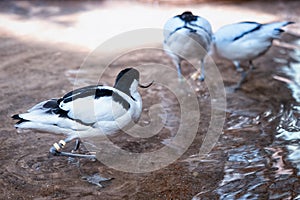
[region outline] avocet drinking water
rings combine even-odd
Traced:
[[[204,71],[204,59],[210,46],[211,41],[212,31],[210,23],[205,19],[199,16],[193,15],[191,11],[187,11],[179,15],[173,17],[167,21],[164,27],[164,42],[163,44],[165,52],[171,57],[173,61],[176,66],[179,78],[182,78],[181,67],[181,61],[189,59],[197,59],[201,64],[201,76],[199,76],[199,80],[204,80],[205,76]]]
[[[214,56],[228,60],[232,62],[235,66],[238,71],[243,71],[240,67],[240,63],[244,61],[249,61],[249,71],[253,68],[252,60],[253,60],[264,54],[268,51],[272,44],[273,39],[279,39],[282,32],[285,32],[281,28],[285,26],[294,23],[292,22],[286,21],[284,22],[276,22],[272,23],[262,24],[255,22],[243,22],[227,25],[220,28],[213,36],[212,46],[211,51]],[[242,72],[242,77],[237,86],[238,89],[242,83],[245,79],[248,73],[249,72]]]
[[[130,68],[126,68],[119,73],[115,81],[114,87],[98,85],[89,86],[74,90],[68,93],[61,98],[44,101],[34,106],[25,113],[12,116],[13,119],[20,120],[14,125],[18,129],[32,129],[42,131],[58,133],[67,135],[66,139],[54,144],[50,151],[54,155],[95,158],[95,155],[88,155],[76,154],[65,152],[61,152],[61,149],[69,142],[74,139],[90,137],[94,137],[100,134],[111,134],[119,130],[127,125],[132,121],[137,122],[142,112],[142,99],[138,91],[138,86],[145,88],[149,87],[152,83],[146,86],[139,85],[139,73],[136,69]]]

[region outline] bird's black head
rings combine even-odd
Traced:
[[[196,21],[197,20],[197,16],[193,15],[192,12],[188,11],[183,12],[181,15],[179,15],[177,16],[181,17],[179,18],[186,22]]]
[[[118,73],[117,78],[116,78],[114,87],[126,93],[130,92],[129,91],[129,89],[136,79],[137,85],[139,81],[139,73],[136,69],[132,68],[127,68]]]
[[[115,86],[120,82],[124,83],[128,83],[129,85],[135,80],[139,81],[139,73],[136,69],[132,68],[127,68],[123,70],[117,75],[117,77],[115,81]]]
[[[130,89],[136,91],[138,86],[139,86],[143,88],[147,88],[151,86],[153,82],[145,86],[139,84],[139,71],[133,68],[126,68],[119,73],[115,81],[115,83],[114,87],[119,90],[129,95],[130,93]]]

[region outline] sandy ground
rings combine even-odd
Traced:
[[[273,134],[276,128],[276,120],[269,124],[267,128],[260,126],[250,128],[245,131],[226,131],[232,121],[240,113],[262,114],[269,109],[275,112],[279,112],[280,105],[291,105],[296,103],[284,81],[275,80],[274,75],[288,78],[280,70],[281,66],[294,60],[288,54],[294,47],[284,48],[276,45],[263,57],[255,61],[256,68],[248,78],[241,91],[227,94],[227,104],[225,132],[214,149],[208,159],[216,162],[183,162],[183,160],[196,153],[208,128],[210,120],[210,97],[205,83],[191,82],[197,92],[202,113],[197,136],[188,150],[179,160],[164,168],[150,173],[139,174],[122,172],[110,168],[99,162],[84,160],[69,162],[67,158],[53,157],[47,153],[53,143],[63,138],[63,136],[31,131],[19,134],[13,127],[14,122],[9,118],[12,114],[23,112],[40,101],[54,97],[59,97],[74,87],[71,71],[79,69],[89,52],[113,35],[138,28],[160,28],[166,19],[184,9],[193,9],[212,21],[214,29],[224,24],[246,19],[264,22],[278,20],[292,20],[298,23],[290,27],[288,33],[283,36],[284,43],[291,43],[299,39],[299,18],[300,10],[298,1],[275,1],[271,3],[257,1],[245,3],[241,2],[236,4],[226,3],[187,5],[181,7],[153,4],[101,2],[90,2],[85,4],[77,2],[35,2],[31,3],[24,1],[15,4],[9,1],[2,1],[0,5],[0,61],[0,119],[1,123],[0,132],[1,147],[0,152],[0,181],[1,199],[191,199],[196,196],[200,199],[219,199],[218,186],[224,177],[224,167],[228,161],[225,149],[249,144],[262,146],[271,144],[274,139]],[[135,140],[119,134],[110,138],[125,150],[140,152],[156,149],[162,146],[161,141],[169,136],[170,130],[164,129],[159,135],[148,140]],[[146,61],[172,65],[170,60],[161,50],[149,56],[146,50],[138,55],[123,59],[121,63],[113,63],[111,67],[113,74],[106,74],[102,77],[105,84],[113,84],[114,76],[124,65],[134,66]],[[295,168],[290,180],[277,187],[268,182],[258,188],[259,199],[269,198],[266,191],[289,191],[290,196],[294,197],[300,194],[299,180]],[[218,61],[218,65],[226,87],[234,84],[240,77],[230,64]],[[105,177],[113,177],[113,180],[103,184],[104,189],[82,180],[83,176],[98,173]],[[149,107],[156,101],[149,91],[142,91],[144,106]],[[187,77],[194,72],[193,67],[186,65],[183,72]],[[176,102],[169,106],[174,114],[179,110]],[[151,92],[162,93],[162,89],[155,85]],[[90,62],[101,65],[101,58],[95,58]],[[257,134],[263,127],[268,136],[264,136]],[[92,83],[93,73],[89,71],[91,79],[82,84]],[[272,172],[272,166],[266,165],[267,172]],[[134,20],[145,14],[145,20]],[[233,137],[240,138],[241,140],[228,140]],[[165,94],[172,102],[172,97]],[[241,180],[238,184],[243,184]]]

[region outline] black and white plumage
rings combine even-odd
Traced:
[[[166,22],[164,26],[164,41],[163,46],[165,51],[172,59],[177,68],[179,78],[182,78],[181,67],[181,61],[188,59],[195,59],[201,62],[201,75],[199,78],[200,80],[204,80],[204,59],[208,52],[210,47],[211,39],[212,35],[212,31],[210,23],[205,19],[199,16],[193,15],[191,11],[187,11],[179,15],[173,17]]]
[[[211,52],[214,56],[231,61],[235,66],[238,71],[243,71],[240,67],[240,63],[244,61],[248,61],[250,66],[250,71],[253,66],[251,61],[257,58],[264,54],[268,51],[272,44],[273,39],[279,39],[282,32],[285,32],[281,28],[288,25],[294,22],[285,21],[283,22],[276,22],[272,23],[262,24],[255,22],[243,22],[227,25],[222,27],[216,31],[213,37]],[[242,72],[242,80],[238,83],[238,88],[244,80],[247,74],[248,73]]]
[[[110,134],[114,133],[127,125],[132,121],[137,122],[141,114],[142,108],[142,99],[138,91],[138,86],[145,87],[149,87],[152,83],[147,86],[141,86],[139,83],[139,73],[136,69],[128,68],[121,71],[117,76],[114,87],[98,85],[89,86],[74,90],[68,93],[61,98],[44,101],[34,106],[25,113],[12,116],[13,119],[19,120],[14,126],[19,129],[32,129],[42,131],[58,133],[67,135],[66,139],[55,144],[49,151],[55,155],[61,155],[74,156],[65,152],[60,152],[60,149],[68,142],[76,138],[81,138],[94,137],[103,134]],[[74,154],[80,157],[85,157],[84,155]]]

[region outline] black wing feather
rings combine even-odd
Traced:
[[[260,29],[263,25],[255,22],[244,21],[246,22],[240,22],[240,24],[252,24],[256,25],[255,27],[241,34],[233,39],[233,41],[235,41],[250,33],[254,32]]]
[[[62,101],[65,103],[66,103],[70,102],[79,98],[82,98],[93,95],[96,95],[97,88],[103,85],[90,85],[92,86],[87,86],[82,88],[76,89],[67,93],[67,94],[63,96],[59,102],[59,104],[61,100]]]

